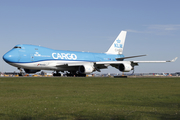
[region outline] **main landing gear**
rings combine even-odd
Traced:
[[[60,76],[62,75],[58,72],[60,71],[56,71],[56,73],[53,73],[53,76]]]
[[[86,74],[81,74],[77,72],[73,71],[69,72],[66,72],[64,75],[68,77],[86,77]],[[55,71],[57,72],[52,75],[55,76],[60,76],[62,75],[58,72],[60,71]]]
[[[86,74],[75,74],[67,73],[65,74],[69,77],[86,77]]]

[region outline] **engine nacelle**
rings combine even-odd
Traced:
[[[25,72],[28,73],[35,73],[41,71],[39,70],[28,69],[24,69]]]
[[[90,65],[82,65],[84,66],[79,66],[78,72],[82,74],[88,74],[93,72],[94,71],[94,67],[93,67]]]
[[[128,72],[134,69],[133,68],[130,64],[124,63],[126,64],[119,64],[118,69],[122,72]]]

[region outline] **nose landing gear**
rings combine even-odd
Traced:
[[[24,74],[23,69],[22,68],[18,68],[19,72],[20,70],[19,76],[23,76]]]

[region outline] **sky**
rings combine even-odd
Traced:
[[[16,45],[19,44],[26,44],[39,45],[50,48],[60,50],[64,50],[85,51],[102,53],[107,51],[120,32],[125,29],[127,33],[123,54],[126,56],[140,55],[147,54],[147,56],[138,58],[128,59],[126,60],[143,60],[170,60],[176,57],[179,57],[175,63],[142,63],[135,67],[135,73],[139,73],[172,72],[170,73],[180,72],[180,55],[179,53],[180,49],[179,44],[180,46],[180,1],[178,0],[104,0],[1,0],[0,3],[0,71],[3,72],[18,71],[16,67],[11,66],[3,61],[2,56]],[[111,68],[102,71],[102,73],[120,73],[117,69],[110,67]]]

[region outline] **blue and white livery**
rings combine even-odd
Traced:
[[[82,52],[72,51],[56,50],[39,46],[23,44],[16,45],[13,49],[6,53],[3,57],[4,61],[5,61],[9,64],[18,68],[19,69],[23,69],[28,73],[34,73],[41,70],[51,70],[56,71],[56,76],[60,72],[67,72],[67,75],[85,76],[85,74],[87,74],[91,73],[95,71],[99,71],[100,73],[100,69],[104,69],[110,66],[114,67],[118,69],[123,72],[128,72],[134,69],[134,66],[136,66],[141,62],[172,62],[176,60],[177,58],[173,60],[169,61],[123,61],[124,59],[137,57],[146,56],[144,55],[125,57],[123,54],[123,50],[127,31],[121,31],[121,32],[115,40],[109,49],[106,53],[100,53]]]

